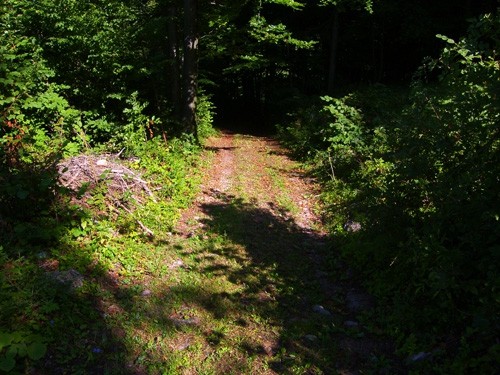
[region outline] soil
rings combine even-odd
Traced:
[[[352,273],[346,269],[338,269],[338,275],[332,275],[331,268],[326,266],[328,252],[335,252],[321,220],[320,188],[274,139],[224,132],[219,136],[211,138],[206,143],[205,157],[212,160],[203,172],[203,181],[200,193],[191,207],[184,212],[176,230],[179,237],[206,236],[207,232],[215,230],[243,245],[245,254],[240,256],[243,269],[234,279],[247,285],[248,293],[241,296],[240,304],[265,303],[279,303],[283,312],[279,319],[285,331],[295,332],[306,321],[321,321],[322,332],[302,332],[302,340],[282,338],[268,332],[258,333],[263,339],[260,352],[271,357],[282,350],[305,352],[314,364],[310,373],[329,373],[356,374],[376,368],[375,373],[398,373],[402,371],[393,353],[394,347],[391,342],[369,332],[360,320],[361,315],[374,307],[374,300],[346,276]],[[274,280],[260,281],[253,286],[240,275],[244,272],[248,274],[257,273],[271,264],[280,276]],[[293,371],[281,360],[272,364],[270,373]],[[294,291],[290,293],[279,292],[287,288]]]
[[[203,180],[201,191],[191,208],[185,211],[178,228],[179,232],[189,235],[190,231],[187,223],[191,221],[193,217],[203,216],[203,205],[212,202],[220,202],[224,196],[234,199],[244,199],[256,207],[261,208],[293,222],[306,232],[313,233],[320,237],[324,237],[326,232],[322,226],[319,210],[319,188],[299,165],[288,157],[286,152],[273,138],[238,135],[226,132],[219,136],[208,139],[205,146],[207,153],[211,153],[213,159],[209,166],[203,173]],[[279,198],[284,193],[296,210],[289,212],[278,202]],[[274,184],[270,175],[275,173],[283,181],[279,184]]]

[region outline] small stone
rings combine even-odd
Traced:
[[[179,260],[175,260],[169,267],[170,269],[174,269],[182,267],[184,267],[185,264],[184,263],[182,260],[178,259]]]
[[[171,319],[171,321],[174,325],[178,327],[187,326],[198,326],[200,323],[200,319],[196,317],[195,318],[181,319],[177,319],[175,318]]]
[[[353,220],[348,220],[344,225],[344,229],[345,231],[354,233],[360,231],[362,228],[361,224],[359,222],[351,221]]]
[[[359,327],[359,323],[355,321],[352,321],[348,320],[343,323],[345,327],[350,328],[355,328]]]
[[[324,316],[330,316],[332,315],[331,312],[330,312],[322,306],[320,305],[314,305],[312,309],[314,312]]]
[[[316,270],[316,277],[319,278],[324,278],[328,277],[328,273],[324,271],[320,270]]]
[[[107,160],[103,159],[99,159],[101,160],[97,160],[96,165],[101,166],[106,166],[108,164]]]
[[[409,359],[411,362],[418,362],[423,361],[427,359],[431,356],[431,353],[425,352],[420,352],[416,354],[411,356]]]
[[[40,252],[37,255],[38,258],[41,259],[46,259],[48,256],[46,252],[44,251]]]
[[[369,309],[373,306],[373,298],[369,295],[365,293],[358,291],[353,290],[348,292],[346,296],[346,301],[348,309],[353,312],[358,312]]]
[[[68,286],[72,289],[77,289],[83,286],[84,277],[77,271],[72,269],[65,271],[55,271],[49,273],[52,278],[56,281],[60,283]]]
[[[304,339],[308,340],[306,341],[314,342],[318,340],[318,337],[314,335],[310,334],[304,336]]]
[[[176,346],[175,345],[175,350],[180,351],[182,351],[188,349],[191,344],[191,342],[187,340],[181,343]]]
[[[148,296],[149,296],[153,293],[148,289],[144,289],[146,290],[142,291],[141,295],[145,297]]]

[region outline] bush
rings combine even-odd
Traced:
[[[346,259],[355,266],[370,290],[380,298],[380,314],[388,329],[400,340],[401,354],[408,355],[420,351],[434,351],[444,372],[452,371],[491,373],[494,368],[498,327],[498,275],[500,232],[500,196],[498,188],[500,172],[500,142],[499,138],[500,108],[500,69],[497,52],[500,48],[500,16],[485,15],[474,22],[467,37],[457,42],[442,36],[446,46],[438,59],[430,60],[420,69],[412,86],[409,100],[404,105],[400,89],[388,94],[388,88],[377,86],[337,99],[327,98],[321,115],[304,124],[304,118],[281,133],[287,142],[308,155],[318,169],[325,185],[323,196],[327,204],[330,224]],[[349,219],[359,221],[363,230],[355,233],[344,231],[343,224]],[[434,84],[425,81],[437,71],[440,80]]]
[[[60,87],[50,82],[53,73],[46,65],[41,56],[41,50],[34,40],[19,34],[12,19],[16,12],[5,6],[0,19],[4,29],[0,36],[0,99],[0,105],[4,108],[0,115],[0,198],[1,214],[33,215],[33,207],[44,208],[54,186],[54,168],[57,161],[62,155],[78,152],[81,142],[79,131],[79,112],[71,108],[68,103],[59,93]]]

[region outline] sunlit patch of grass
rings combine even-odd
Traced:
[[[85,217],[78,217],[78,231],[69,231],[60,237],[62,246],[55,247],[49,256],[58,259],[60,267],[76,269],[85,274],[84,287],[65,296],[69,301],[60,301],[57,293],[42,295],[36,302],[23,295],[16,305],[26,311],[19,319],[38,319],[42,325],[53,319],[55,323],[53,333],[66,332],[71,339],[58,342],[57,359],[71,372],[91,370],[113,373],[218,374],[322,373],[317,368],[328,369],[333,357],[330,330],[325,321],[311,314],[310,306],[320,298],[306,253],[308,237],[295,226],[293,219],[285,220],[279,210],[269,209],[269,201],[276,201],[281,210],[292,212],[291,202],[287,200],[286,184],[276,169],[262,167],[266,150],[257,157],[255,165],[239,162],[237,175],[228,192],[222,194],[218,201],[202,206],[200,216],[189,223],[198,228],[188,238],[174,232],[172,225],[179,212],[163,212],[184,206],[183,199],[176,204],[174,196],[166,203],[149,202],[133,216],[122,217],[116,224],[111,218],[101,217],[93,221]],[[8,271],[13,290],[22,284],[30,285],[29,277],[36,277],[39,268],[32,264],[31,269],[23,264]],[[236,139],[245,153],[252,144],[245,144],[249,139]],[[154,237],[148,236],[140,227],[138,220],[153,231]],[[315,335],[318,339],[314,343],[303,340],[305,335]],[[17,268],[26,268],[27,277],[20,275]],[[65,353],[64,349],[71,346],[73,338],[77,344]],[[263,178],[264,185],[254,180]]]

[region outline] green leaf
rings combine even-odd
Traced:
[[[20,190],[18,191],[17,191],[16,195],[18,198],[23,200],[27,198],[29,194],[29,192],[24,190]]]
[[[45,343],[38,341],[36,341],[32,343],[27,347],[27,353],[29,358],[33,360],[38,360],[42,358],[46,353],[47,349],[47,345]]]
[[[1,332],[0,333],[0,351],[5,347],[11,344],[12,340],[12,335],[7,333]]]
[[[15,360],[13,356],[7,355],[9,356],[4,356],[0,357],[0,370],[7,372],[11,371],[15,366],[16,361]]]
[[[304,4],[293,0],[266,0],[267,3],[282,5],[289,7],[295,10],[299,10],[303,8],[304,6]]]
[[[16,355],[20,357],[25,357],[27,354],[27,348],[26,343],[22,342],[18,343],[16,343],[11,345],[7,353],[10,353],[15,356]]]

